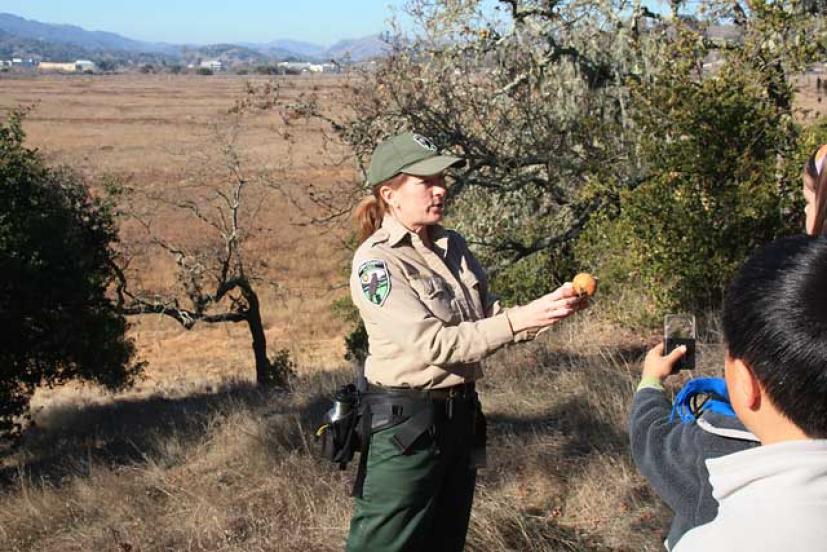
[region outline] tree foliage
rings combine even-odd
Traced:
[[[117,241],[117,231],[110,206],[92,198],[80,178],[69,170],[48,168],[34,150],[25,147],[20,112],[13,112],[6,123],[0,126],[0,270],[4,276],[0,280],[0,389],[0,432],[6,436],[20,429],[20,416],[25,413],[36,386],[60,384],[73,379],[98,383],[112,390],[130,385],[142,369],[142,364],[129,363],[135,348],[125,334],[127,326],[124,318],[115,311],[106,293],[112,278],[113,243]]]
[[[451,190],[453,200],[451,220],[477,248],[482,259],[500,278],[498,289],[509,291],[513,299],[520,299],[524,289],[532,289],[534,294],[564,278],[570,267],[563,263],[551,263],[551,250],[558,261],[565,260],[565,252],[604,197],[582,198],[582,184],[610,171],[631,180],[636,172],[626,153],[632,147],[627,120],[628,91],[622,79],[638,62],[640,34],[636,31],[644,12],[623,18],[601,4],[498,3],[493,12],[482,2],[413,2],[410,7],[420,23],[420,34],[397,44],[396,52],[355,96],[357,115],[347,127],[346,135],[365,160],[378,138],[406,127],[429,135],[442,147],[452,147],[470,162]]]
[[[796,177],[787,163],[797,149],[799,128],[794,124],[792,76],[823,52],[824,18],[812,17],[813,2],[730,2],[670,3],[671,14],[653,14],[643,3],[618,0],[551,2],[545,0],[445,1],[414,0],[407,5],[417,30],[395,36],[393,54],[352,88],[353,118],[332,123],[364,165],[377,141],[404,128],[420,132],[469,160],[450,190],[452,201],[449,223],[463,232],[494,275],[494,286],[509,301],[526,300],[570,277],[578,267],[605,272],[619,287],[630,282],[656,292],[650,309],[714,307],[720,299],[720,287],[702,289],[712,273],[723,282],[753,246],[795,226]]]
[[[673,26],[668,43],[672,54],[647,78],[631,83],[631,118],[639,132],[638,153],[645,178],[637,188],[617,186],[619,201],[593,218],[576,246],[577,257],[601,272],[611,288],[628,288],[649,299],[637,314],[641,321],[668,310],[706,310],[719,306],[726,285],[744,258],[760,245],[779,235],[801,231],[799,137],[792,110],[793,89],[790,78],[808,57],[810,44],[800,41],[805,15],[786,11],[781,4],[753,4],[752,16],[740,22],[741,40],[724,48],[703,39],[697,30],[683,23]],[[713,52],[718,55],[716,65],[704,69]]]

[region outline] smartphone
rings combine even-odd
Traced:
[[[696,323],[694,315],[688,314],[667,314],[664,319],[664,355],[668,354],[676,348],[682,345],[686,345],[686,353],[677,361],[673,367],[673,373],[683,370],[691,370],[695,368]]]

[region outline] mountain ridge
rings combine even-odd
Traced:
[[[54,49],[54,44],[62,44],[81,49],[90,55],[94,53],[109,53],[154,54],[181,58],[185,52],[195,50],[216,50],[232,46],[242,50],[253,50],[265,58],[288,59],[305,61],[336,60],[347,58],[353,61],[362,61],[383,55],[389,47],[379,39],[379,34],[353,39],[343,39],[328,47],[302,41],[278,38],[265,43],[246,42],[209,44],[202,45],[158,43],[137,40],[107,31],[90,31],[76,25],[46,23],[28,19],[9,13],[0,13],[0,36],[16,38],[18,43],[24,40],[24,49],[36,49],[38,45],[45,49]],[[11,49],[8,39],[0,45],[0,51]]]

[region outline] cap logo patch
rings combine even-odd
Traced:
[[[361,264],[358,269],[358,275],[362,291],[367,300],[376,305],[382,306],[389,295],[391,287],[390,279],[385,261],[379,260],[369,260]]]
[[[424,148],[431,151],[436,152],[438,147],[429,139],[421,135],[417,134],[413,134],[413,140],[418,144]]]

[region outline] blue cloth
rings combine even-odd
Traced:
[[[677,413],[683,424],[693,423],[704,411],[712,411],[730,417],[735,417],[735,413],[730,403],[725,381],[721,378],[713,378],[698,378],[688,381],[678,393],[673,403],[669,421],[673,422]]]

